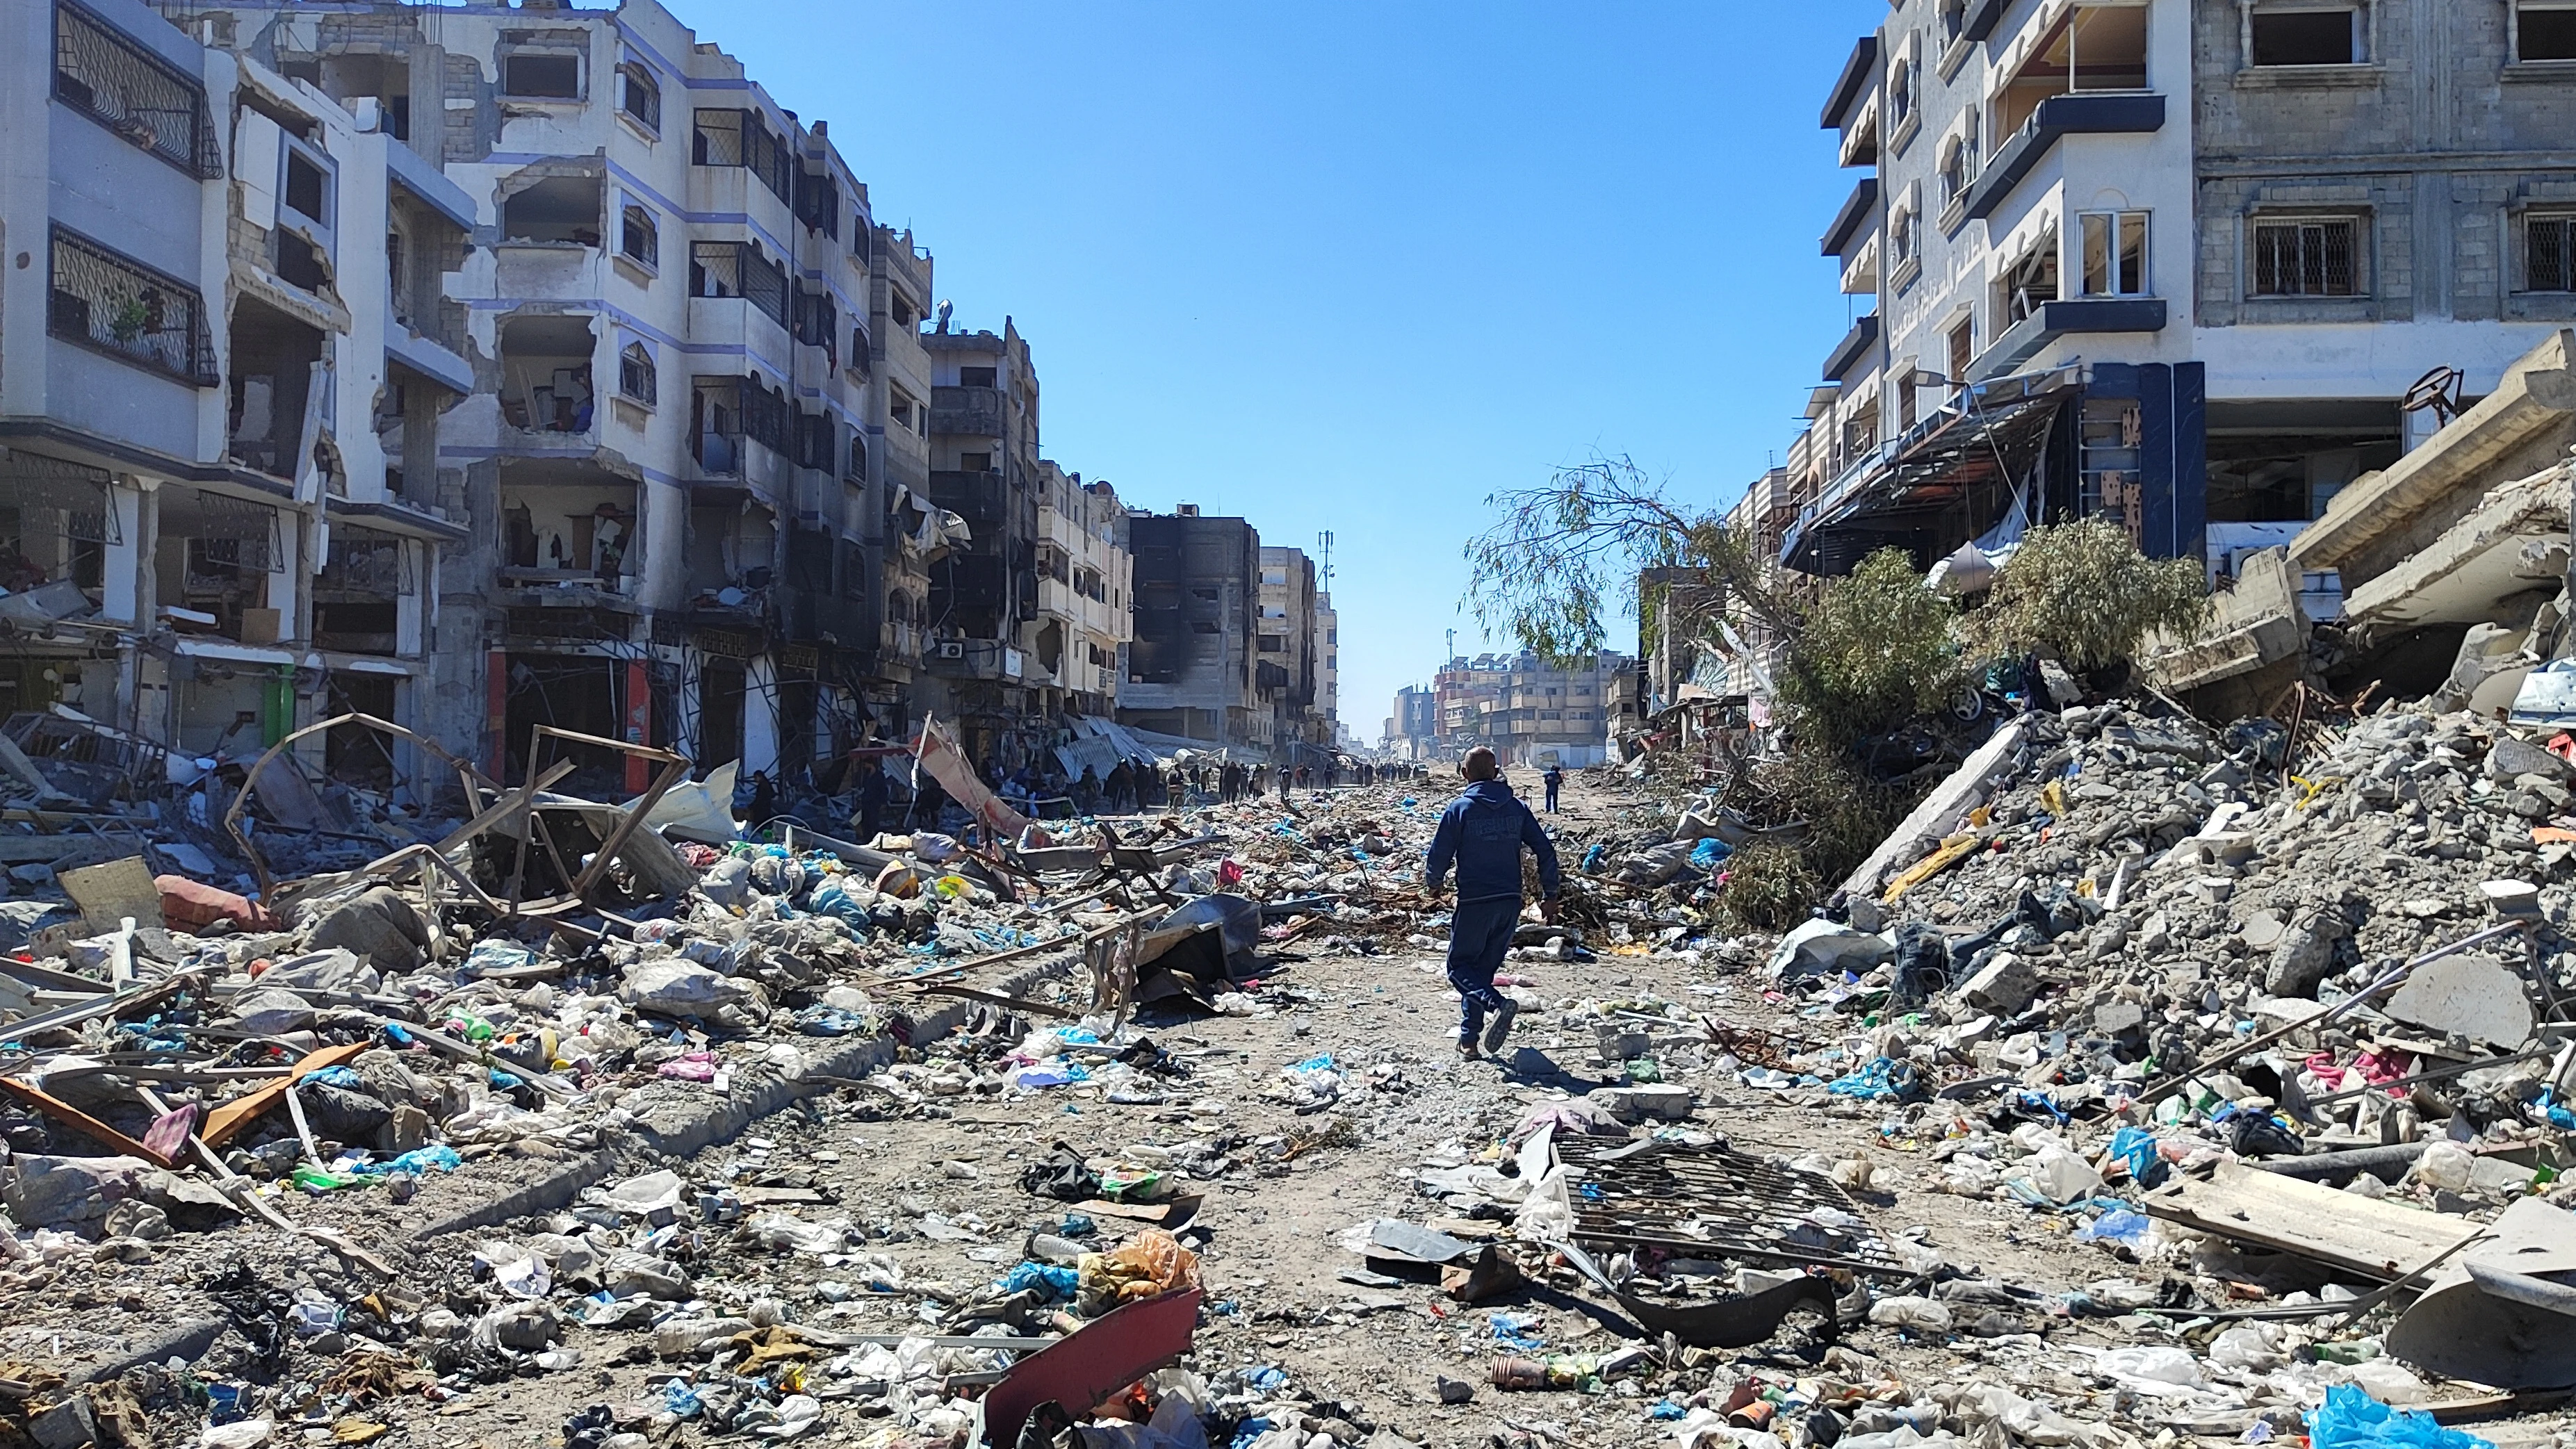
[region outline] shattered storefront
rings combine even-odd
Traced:
[[[14,449],[0,460],[0,719],[65,703],[77,708],[91,702],[89,685],[96,682],[96,703],[108,708],[114,699],[117,647],[114,633],[93,623],[106,597],[110,554],[127,543],[107,472]]]
[[[1841,576],[1882,547],[1902,549],[1923,569],[1972,542],[1988,553],[2007,548],[2029,527],[2099,517],[2121,522],[2150,558],[2198,556],[2208,523],[2205,379],[2200,363],[2076,366],[1977,384],[1903,435],[1851,463],[1802,513],[1783,539],[1782,565],[1815,575]]]

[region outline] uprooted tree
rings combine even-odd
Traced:
[[[1784,575],[1717,514],[1690,507],[1624,456],[1559,469],[1546,486],[1493,494],[1496,523],[1468,544],[1468,605],[1481,625],[1558,664],[1589,656],[1607,645],[1609,623],[1632,609],[1646,634],[1718,653],[1741,654],[1745,627],[1777,642],[1768,659],[1774,719],[1786,728],[1789,751],[1728,780],[1725,800],[1765,824],[1803,827],[1733,859],[1720,906],[1746,927],[1780,930],[1797,922],[1914,806],[1938,768],[1891,776],[1874,745],[1895,731],[1955,728],[1950,706],[1969,700],[1987,665],[2041,653],[2088,673],[2124,665],[2150,634],[2189,638],[2206,610],[2198,564],[2147,561],[2121,529],[2094,520],[2030,530],[1980,605],[1963,611],[1932,589],[1905,553],[1881,549],[1844,579],[1814,580]]]

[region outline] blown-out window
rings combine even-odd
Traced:
[[[523,52],[505,56],[502,61],[503,94],[510,97],[532,99],[580,99],[582,94],[580,56],[567,53]]]
[[[620,394],[630,400],[651,408],[657,403],[658,389],[657,369],[650,352],[643,344],[629,344],[620,353]]]
[[[2251,64],[2257,67],[2282,67],[2360,64],[2363,60],[2364,15],[2358,7],[2348,6],[2258,9],[2248,17]]]
[[[622,252],[629,258],[647,267],[658,267],[658,228],[649,209],[639,204],[628,204],[622,210],[620,243]]]

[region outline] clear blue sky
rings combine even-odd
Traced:
[[[1817,116],[1855,37],[1885,18],[1886,0],[1678,0],[1250,5],[1224,0],[1009,0],[893,6],[862,0],[669,0],[805,120],[826,119],[885,222],[914,227],[964,328],[1018,321],[1042,378],[1046,454],[1155,510],[1183,502],[1250,518],[1266,543],[1307,547],[1335,531],[1344,720],[1373,743],[1397,688],[1436,669],[1453,626],[1466,653],[1483,643],[1460,609],[1463,542],[1486,524],[1485,497],[1599,452],[1629,454],[1693,501],[1729,504],[1789,441],[1804,398],[1851,314],[1816,240],[1852,184]]]

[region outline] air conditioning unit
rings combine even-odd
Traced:
[[[935,650],[935,658],[945,661],[963,661],[966,657],[966,644],[962,641],[944,641],[937,644]]]

